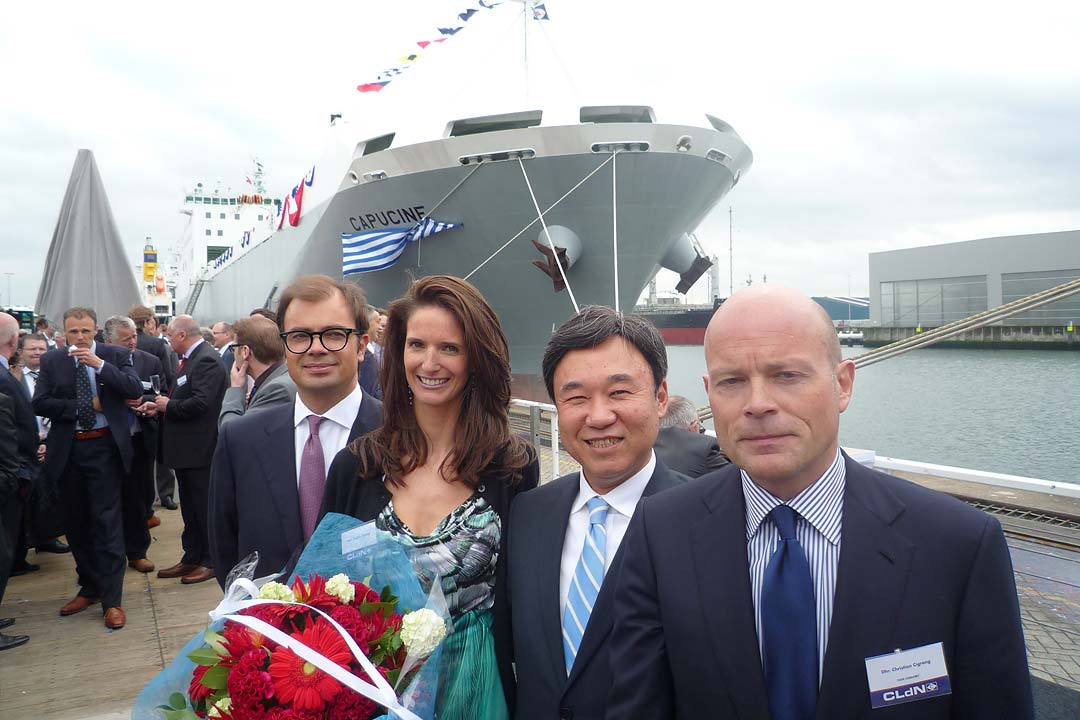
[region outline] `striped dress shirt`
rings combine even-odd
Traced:
[[[822,674],[833,605],[841,537],[843,502],[846,475],[844,462],[838,448],[835,460],[822,476],[787,504],[797,512],[796,535],[807,557],[814,586],[819,663],[819,683]],[[745,471],[740,471],[746,508],[747,551],[757,634],[761,653],[762,624],[761,613],[761,596],[766,568],[780,541],[779,531],[771,521],[766,521],[769,512],[783,502],[756,484]]]

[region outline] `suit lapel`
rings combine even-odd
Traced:
[[[879,484],[857,463],[847,459],[840,552],[832,618],[817,713],[817,718],[854,717],[870,702],[865,670],[863,649],[870,649],[870,654],[889,652],[888,643],[897,623],[914,550],[912,543],[893,528],[892,523],[904,510],[903,504]]]
[[[379,427],[382,423],[382,403],[369,394],[364,392],[359,411],[350,431],[349,442]]]
[[[566,679],[566,673],[562,637],[562,626],[560,590],[561,558],[565,535],[568,525],[570,509],[578,492],[580,475],[575,473],[566,477],[547,512],[554,522],[540,522],[535,545],[538,551],[538,560],[536,566],[536,576],[542,635],[547,641],[552,670],[558,684],[562,684]]]
[[[293,404],[285,405],[274,421],[266,423],[264,430],[268,436],[263,451],[259,453],[259,459],[270,495],[277,509],[285,535],[286,542],[289,547],[299,547],[303,542],[299,506],[299,502],[295,470],[296,466],[293,417]]]
[[[732,468],[709,482],[709,487],[703,489],[703,500],[709,512],[691,528],[691,553],[697,576],[701,603],[709,634],[709,644],[713,650],[726,690],[730,695],[740,717],[747,718],[768,717],[767,695],[756,632],[748,566],[745,509],[738,469]]]

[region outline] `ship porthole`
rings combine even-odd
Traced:
[[[359,184],[360,179],[355,171],[350,170],[348,173],[349,178],[353,184]]]

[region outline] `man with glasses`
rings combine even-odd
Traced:
[[[239,417],[223,425],[213,461],[210,503],[210,542],[214,569],[223,590],[230,570],[255,550],[259,555],[256,578],[281,570],[312,533],[321,503],[326,475],[334,456],[355,438],[382,424],[382,404],[358,386],[358,363],[362,363],[369,337],[365,299],[358,285],[317,274],[299,278],[284,290],[278,306],[278,325],[289,375],[296,387],[295,401]]]
[[[155,404],[163,427],[161,456],[164,464],[176,470],[184,528],[182,535],[183,556],[178,563],[157,573],[159,578],[180,578],[183,584],[201,583],[214,577],[210,556],[207,518],[211,460],[217,440],[217,422],[227,382],[226,372],[219,353],[202,339],[198,323],[189,315],[180,315],[173,320],[168,331],[169,344],[181,359],[175,384],[170,396],[158,396]]]

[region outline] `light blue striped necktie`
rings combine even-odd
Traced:
[[[595,496],[586,503],[589,514],[590,527],[570,585],[563,621],[563,644],[565,664],[568,676],[572,667],[603,580],[606,548],[606,536],[605,523],[609,506],[601,497]]]

